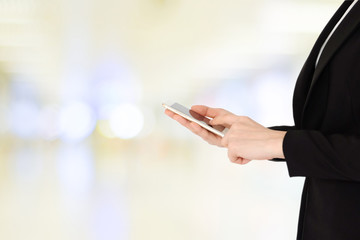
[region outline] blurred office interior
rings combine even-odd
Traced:
[[[267,161],[254,161],[244,166],[232,164],[227,158],[226,150],[209,145],[164,115],[161,103],[165,101],[176,101],[189,107],[194,104],[202,104],[229,109],[238,115],[247,115],[266,126],[292,124],[291,99],[296,78],[318,34],[341,2],[333,0],[126,0],[0,0],[0,239],[13,240],[64,240],[233,240],[237,239],[258,240],[282,240],[295,239],[299,205],[303,178],[288,178],[286,164]]]

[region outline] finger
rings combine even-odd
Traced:
[[[243,165],[243,163],[244,159],[240,157],[236,157],[238,158],[233,162],[237,164]]]
[[[218,136],[210,132],[196,123],[188,120],[181,116],[171,111],[166,109],[165,114],[175,120],[183,126],[187,128],[191,131],[197,135],[198,135],[209,143],[214,145],[221,146],[220,142],[221,138]]]
[[[186,127],[188,127],[188,124],[191,122],[180,115],[173,112],[167,109],[165,111],[165,114],[178,122],[182,125]]]
[[[227,127],[225,128],[229,128],[237,121],[238,117],[238,116],[231,113],[229,114],[227,114],[219,115],[213,118],[210,122],[211,125],[221,125]]]
[[[175,113],[167,109],[166,108],[164,113],[168,116],[172,118],[175,114]]]
[[[221,141],[220,137],[210,132],[202,127],[196,123],[195,122],[191,122],[189,125],[189,129],[195,134],[199,136],[206,141],[211,144],[221,146],[220,141]]]
[[[231,113],[223,109],[219,108],[213,108],[203,105],[195,105],[191,107],[191,111],[192,110],[204,116],[206,116],[212,118],[213,118],[218,115],[222,114]]]
[[[228,147],[228,135],[225,135],[221,140],[221,145],[224,147]]]
[[[228,150],[228,157],[231,162],[236,163],[237,163],[237,162],[239,159],[239,157],[235,154],[236,153],[230,150]]]
[[[188,126],[186,125],[188,125],[190,121],[179,115],[167,109],[165,110],[165,114],[178,122],[182,125],[186,127]]]
[[[243,159],[241,164],[244,165],[250,162],[252,160],[247,159]]]
[[[179,122],[183,122],[188,121],[188,120],[184,118],[180,115],[173,112],[167,109],[166,108],[165,113],[166,115],[170,117]]]
[[[190,123],[190,121],[177,114],[174,114],[174,116],[172,118],[182,125],[188,128]]]
[[[213,128],[221,132],[223,132],[225,128],[225,126],[217,125],[211,125]]]
[[[238,158],[234,161],[234,163],[242,165],[244,165],[250,162],[251,160],[240,157],[236,157]]]

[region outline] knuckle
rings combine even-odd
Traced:
[[[228,157],[230,161],[234,163],[235,161],[236,163],[236,159],[233,157],[231,152],[229,150],[228,152]]]
[[[224,113],[223,115],[222,113],[222,116],[225,120],[226,119],[230,116],[229,115],[228,113]]]

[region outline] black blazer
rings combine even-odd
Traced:
[[[323,31],[313,48],[300,74],[296,84],[293,100],[293,110],[295,127],[275,127],[275,129],[287,131],[283,144],[283,149],[290,176],[306,176],[303,192],[300,214],[297,239],[306,240],[360,240],[360,234],[360,2],[357,3],[339,26],[324,49],[318,64],[315,69],[316,60],[320,49],[328,35],[353,1],[345,1],[338,10]]]

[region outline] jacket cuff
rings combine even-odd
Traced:
[[[306,145],[304,140],[308,137],[306,131],[296,130],[289,130],[285,135],[283,142],[283,151],[287,165],[289,174],[290,177],[299,176],[304,176],[307,163],[307,159],[306,155],[309,150]]]

